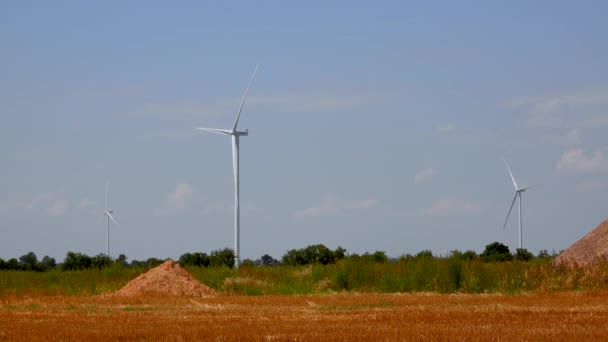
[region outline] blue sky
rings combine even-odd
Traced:
[[[278,259],[289,249],[322,243],[332,248],[341,246],[353,253],[382,250],[392,257],[427,249],[441,255],[455,249],[480,251],[495,240],[517,248],[517,210],[502,230],[514,190],[502,159],[506,157],[519,184],[534,187],[523,195],[524,247],[533,252],[565,249],[608,217],[608,140],[608,83],[607,4],[601,1],[417,2],[209,2],[37,2],[23,1],[0,3],[0,176],[0,258],[18,257],[30,251],[62,260],[68,250],[94,255],[105,252],[106,229],[98,219],[103,213],[106,180],[110,181],[110,205],[120,226],[111,228],[111,255],[125,254],[131,259],[178,257],[183,253],[233,247],[233,187],[230,139],[193,130],[197,126],[229,128],[254,65],[260,63],[239,126],[251,134],[241,139],[241,255],[254,260],[267,252]]]

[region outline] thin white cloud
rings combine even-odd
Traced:
[[[579,148],[573,148],[563,153],[556,165],[557,171],[570,171],[580,173],[590,173],[604,170],[608,170],[608,150],[604,148],[602,149],[596,149],[592,155],[587,155],[583,149]]]
[[[559,145],[564,146],[575,146],[581,144],[581,130],[576,128],[575,129],[571,129],[566,132],[562,134],[553,134],[545,135],[541,136],[541,140],[543,143]]]
[[[168,194],[166,201],[166,208],[172,211],[180,211],[185,209],[189,200],[190,200],[195,192],[194,188],[190,184],[186,183],[179,183],[176,187],[172,192]]]
[[[75,211],[79,213],[83,213],[89,215],[95,216],[102,215],[104,209],[99,206],[97,202],[88,198],[84,198],[77,202],[74,206]]]
[[[68,201],[64,199],[58,199],[53,201],[52,201],[46,209],[47,214],[48,214],[52,216],[63,216],[67,212],[69,205]]]
[[[603,126],[608,126],[608,108],[606,108],[603,112],[592,115],[590,115],[580,122],[580,126],[586,128],[595,128]]]
[[[442,133],[450,132],[454,131],[456,127],[451,123],[446,123],[448,124],[443,124],[436,127],[436,131]]]
[[[96,205],[96,201],[90,200],[89,198],[85,198],[81,200],[75,205],[75,209],[80,209],[92,207]]]
[[[589,126],[585,123],[590,121],[597,125],[599,123],[608,125],[608,87],[602,86],[566,93],[516,99],[509,102],[507,106],[513,108],[521,108],[529,114],[528,121],[528,125],[533,126],[556,127],[562,126],[568,122],[577,126]]]
[[[430,181],[434,173],[433,168],[427,168],[422,170],[417,173],[416,174],[414,178],[414,184],[418,185],[419,184]]]
[[[393,96],[388,94],[361,92],[355,93],[346,93],[331,91],[316,91],[312,92],[297,92],[269,95],[263,95],[253,96],[247,101],[252,105],[267,106],[282,112],[317,112],[340,111],[350,110],[388,103],[393,101]]]
[[[608,190],[608,180],[600,180],[596,179],[594,180],[585,180],[579,183],[578,186],[582,191],[589,192],[593,192],[604,191]]]
[[[355,207],[357,208],[364,209],[369,209],[373,208],[377,206],[379,202],[376,198],[370,198],[355,203]]]
[[[300,210],[295,211],[294,216],[299,217],[315,217],[329,215],[333,215],[358,210],[368,210],[374,208],[380,203],[376,198],[369,198],[361,200],[349,201],[336,198],[333,194],[325,194],[320,203]]]
[[[100,89],[102,88],[94,89],[79,89],[75,91],[67,93],[67,96],[71,97],[94,98],[114,98],[133,97],[142,95],[144,92],[144,87],[135,85],[121,87],[109,88]]]
[[[323,112],[337,112],[356,109],[388,103],[394,101],[394,96],[388,94],[363,92],[349,93],[330,91],[320,91],[308,92],[304,91],[269,95],[250,95],[247,99],[246,108],[260,107],[270,108],[274,111],[285,113],[302,112],[312,113]],[[130,111],[129,115],[160,117],[198,119],[214,116],[226,116],[235,112],[240,102],[241,97],[233,97],[229,98],[222,98],[203,103],[190,101],[154,102],[145,103],[140,107]]]
[[[64,216],[69,208],[69,201],[56,193],[41,193],[35,196],[30,200],[24,202],[16,205],[21,208],[25,209],[33,210],[40,209],[46,213],[51,216]]]
[[[442,198],[434,201],[430,207],[420,210],[420,214],[427,216],[442,216],[460,214],[467,214],[479,212],[481,209],[481,205],[475,203],[470,200],[461,198]]]
[[[144,104],[139,108],[130,111],[129,114],[136,116],[147,116],[164,118],[199,119],[207,117],[219,116],[226,115],[234,111],[235,106],[238,106],[238,100],[232,99],[228,100],[218,100],[205,104],[195,102],[185,101],[155,102],[149,102]]]

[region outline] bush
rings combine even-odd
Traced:
[[[134,260],[130,263],[130,267],[133,268],[153,268],[165,262],[165,260],[160,259],[151,257],[144,261]]]
[[[18,258],[20,262],[21,268],[22,270],[33,271],[41,271],[43,270],[39,267],[37,257],[34,252],[30,252]]]
[[[48,271],[53,269],[57,267],[56,261],[54,258],[47,256],[45,256],[40,263],[40,266],[43,271]]]
[[[419,259],[426,258],[433,258],[433,255],[431,251],[429,250],[422,250],[413,257]]]
[[[498,242],[494,242],[486,246],[484,251],[481,255],[481,258],[486,262],[500,262],[510,260],[512,259],[509,249],[506,245]]]
[[[82,253],[68,252],[64,261],[62,265],[62,271],[75,270],[81,270],[91,268],[93,264],[93,259],[89,256]]]
[[[533,259],[534,259],[534,255],[526,249],[517,249],[516,252],[515,256],[515,260],[522,261],[529,261]]]
[[[334,264],[338,260],[344,258],[346,250],[339,246],[334,252],[330,249],[322,244],[318,244],[316,245],[310,245],[303,249],[293,249],[288,251],[282,258],[282,263],[286,265],[306,265],[319,263],[323,265]]]
[[[537,256],[538,259],[547,259],[551,258],[551,256],[545,248],[544,250],[540,250],[538,255]]]
[[[260,265],[267,266],[274,266],[278,264],[280,262],[268,254],[265,254],[261,257],[260,261]]]
[[[108,256],[104,254],[99,254],[91,258],[92,262],[91,266],[95,268],[100,269],[111,266],[113,263],[112,259]]]
[[[195,252],[197,253],[186,253],[179,257],[179,263],[183,266],[187,266],[208,267],[211,262],[211,258],[205,253]]]
[[[236,258],[233,250],[228,248],[223,248],[225,249],[218,250],[211,252],[210,257],[210,266],[225,266],[230,268],[234,268]]]

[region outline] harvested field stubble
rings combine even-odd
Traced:
[[[152,340],[156,341],[197,340],[402,340],[588,340],[601,340],[608,336],[608,291],[574,292],[521,296],[485,295],[399,294],[361,294],[355,293],[326,295],[262,296],[256,297],[223,295],[207,298],[154,296],[117,297],[99,296],[81,296],[73,297],[38,295],[22,296],[12,295],[0,297],[0,340]]]

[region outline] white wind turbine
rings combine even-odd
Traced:
[[[515,180],[507,162],[506,159],[503,158],[506,165],[514,186],[515,190],[515,194],[511,205],[504,224],[503,231],[506,227],[507,222],[513,207],[516,199],[519,197],[519,249],[523,249],[522,242],[522,203],[521,194],[532,187],[526,187],[522,188],[518,187],[518,186]]]
[[[103,216],[106,217],[107,223],[107,254],[106,254],[109,258],[110,254],[110,247],[109,243],[110,239],[110,219],[114,224],[118,225],[117,221],[114,218],[112,214],[113,214],[113,210],[109,209],[108,206],[108,198],[109,184],[109,180],[106,185],[106,202],[104,214]]]
[[[235,266],[237,269],[240,265],[240,220],[239,197],[239,136],[248,136],[248,130],[242,131],[237,131],[237,126],[244,104],[249,89],[258,67],[258,65],[256,65],[240,104],[240,106],[232,129],[220,129],[197,127],[196,129],[203,131],[220,134],[228,135],[232,137],[233,167],[234,171],[235,193],[234,217],[235,221],[235,237],[234,247],[235,255]]]

